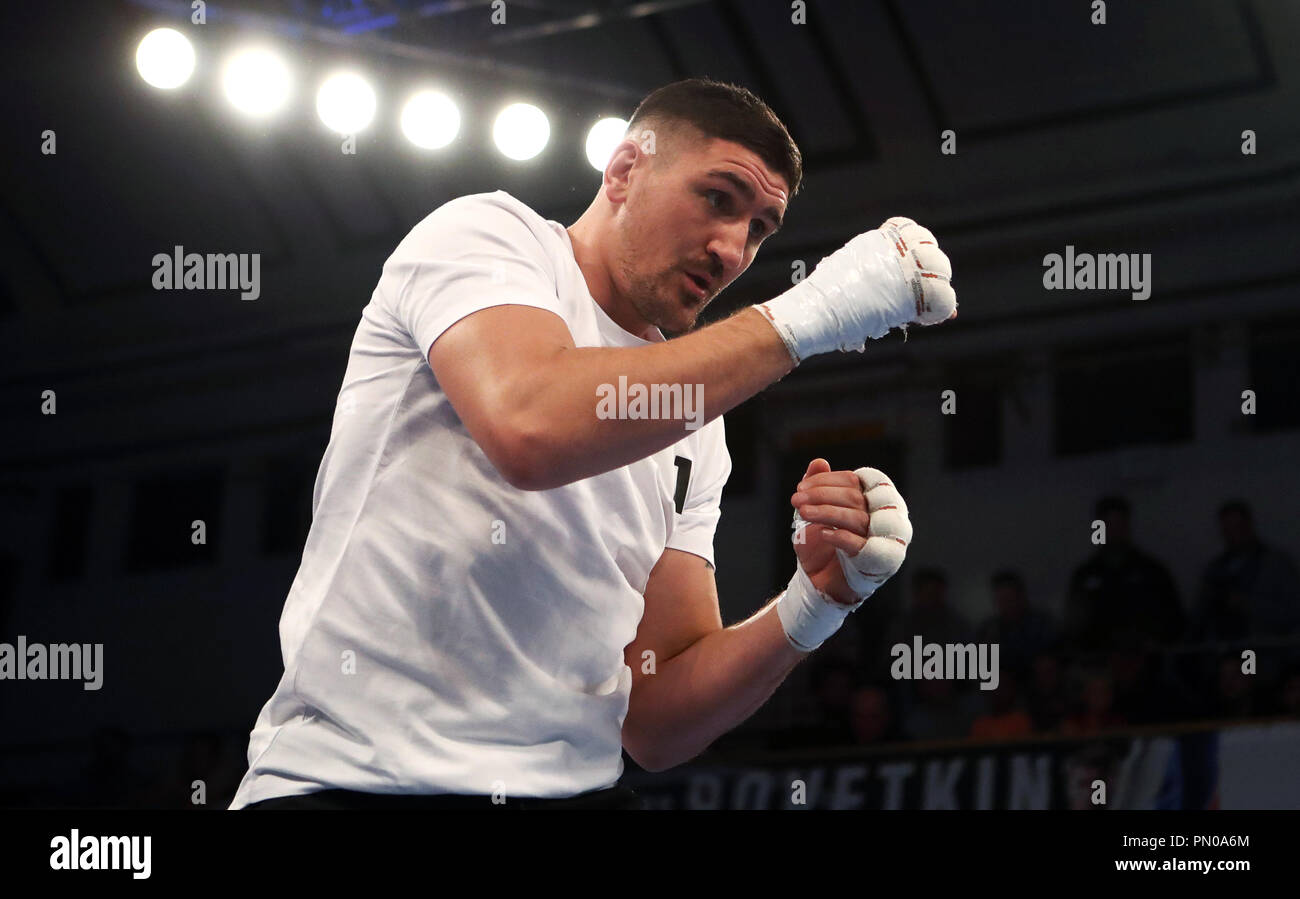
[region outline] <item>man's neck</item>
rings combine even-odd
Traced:
[[[608,266],[596,248],[595,242],[588,239],[589,230],[595,225],[588,218],[589,213],[585,213],[578,221],[566,228],[574,253],[575,258],[591,296],[609,318],[625,331],[643,340],[655,340],[655,328],[639,318],[629,304],[620,302],[615,290]]]

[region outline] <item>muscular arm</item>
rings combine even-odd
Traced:
[[[631,697],[623,729],[623,746],[639,765],[655,772],[686,762],[754,713],[772,694],[805,655],[793,649],[785,637],[773,602],[736,626],[722,628],[713,573],[702,557],[668,548],[652,572],[645,593],[646,610],[635,639],[625,650],[625,661],[634,673]]]
[[[634,640],[625,650],[625,662],[633,671],[633,686],[623,730],[623,746],[638,763],[650,770],[661,770],[690,760],[720,736],[753,715],[807,654],[791,647],[774,600],[744,622],[723,629],[712,569],[698,556],[668,548],[652,571],[644,594],[645,611]],[[826,459],[812,459],[790,502],[807,524],[794,546],[800,565],[815,589],[851,605],[858,599],[849,586],[835,550],[855,554],[866,545],[871,523],[863,485],[854,471],[832,471]],[[653,654],[653,670],[647,663],[647,653]]]
[[[789,372],[794,366],[782,340],[757,310],[749,308],[727,319],[665,343],[625,348],[576,348],[562,319],[549,312],[528,306],[506,305],[481,310],[457,322],[436,340],[428,353],[430,366],[468,431],[507,481],[520,489],[549,489],[621,467],[675,443],[686,434],[682,419],[598,419],[598,387],[626,377],[628,384],[703,385],[704,421],[712,420]]]

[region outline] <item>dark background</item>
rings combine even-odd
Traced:
[[[789,3],[700,0],[630,4],[566,0],[509,0],[506,25],[492,25],[490,3],[249,1],[207,4],[207,25],[190,25],[187,2],[145,1],[12,4],[4,13],[0,126],[0,359],[0,642],[104,642],[105,685],[93,693],[76,683],[0,681],[0,803],[189,806],[187,783],[203,775],[214,808],[243,772],[247,733],[281,673],[276,623],[309,527],[312,489],[357,319],[393,246],[426,213],[460,194],[504,189],[565,225],[584,211],[601,180],[581,153],[587,127],[606,114],[627,117],[647,92],[677,78],[705,75],[750,86],[780,114],[805,154],[806,185],[751,269],[709,311],[713,319],[787,289],[796,260],[810,268],[850,237],[900,213],[931,227],[953,262],[962,315],[942,328],[891,334],[860,355],[820,357],[726,417],[734,468],[716,544],[724,621],[739,621],[785,584],[791,570],[788,494],[811,457],[887,470],[908,499],[918,534],[905,569],[747,724],[718,743],[717,753],[804,748],[850,739],[851,691],[875,684],[890,694],[889,742],[904,741],[916,696],[879,678],[880,640],[907,609],[916,572],[938,566],[947,580],[945,606],[975,626],[993,613],[988,577],[1006,567],[1021,573],[1030,603],[1063,622],[1072,570],[1091,555],[1096,500],[1114,493],[1130,500],[1134,541],[1169,570],[1186,622],[1174,637],[1140,643],[1144,661],[1180,700],[1157,724],[1294,714],[1286,695],[1285,631],[1217,632],[1203,613],[1205,567],[1223,548],[1216,511],[1230,497],[1248,502],[1261,540],[1286,555],[1300,552],[1296,460],[1300,453],[1300,6],[1271,0],[1111,2],[1100,26],[1086,2],[943,3],[938,0],[814,0],[797,26]],[[297,68],[298,88],[285,114],[251,126],[226,109],[215,82],[222,53],[248,36],[274,37]],[[192,252],[261,253],[261,298],[243,303],[233,291],[153,291],[151,258],[179,244]],[[1070,244],[1080,252],[1151,253],[1152,297],[1136,303],[1125,290],[1045,291],[1042,259]],[[364,68],[379,92],[378,114],[350,157],[316,119],[311,98],[317,78],[344,61]],[[394,124],[403,94],[430,78],[461,100],[462,134],[444,151],[416,151]],[[135,44],[160,24],[182,29],[199,51],[193,79],[175,92],[149,88],[134,71]],[[489,146],[491,115],[511,99],[529,99],[551,115],[552,141],[537,160],[511,164]],[[1083,683],[1116,647],[1076,647],[1062,630],[1047,647],[1073,679],[1065,701],[1091,727]],[[1225,687],[1216,665],[1246,642],[1268,655],[1270,681]],[[208,544],[190,544],[191,520],[207,522]],[[941,414],[943,390],[956,391],[957,415]],[[43,391],[56,391],[57,415],[41,414]],[[39,151],[47,128],[58,135],[55,156]],[[947,129],[956,133],[956,155],[939,152]],[[1257,413],[1242,414],[1245,389],[1256,391]],[[1244,130],[1256,132],[1256,153],[1242,153]],[[1155,723],[1117,715],[1108,727]]]

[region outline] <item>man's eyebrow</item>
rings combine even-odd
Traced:
[[[718,177],[728,181],[750,201],[754,198],[755,192],[751,184],[743,179],[733,172],[728,170],[714,170],[707,173],[710,177]],[[772,233],[780,230],[783,224],[783,218],[779,210],[772,205],[762,211],[776,223]]]

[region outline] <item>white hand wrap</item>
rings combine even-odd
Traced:
[[[901,495],[883,472],[873,468],[864,467],[855,471],[861,485],[867,502],[869,518],[868,538],[860,551],[852,557],[838,548],[836,552],[849,587],[861,600],[868,597],[900,568],[913,535],[907,506]]]
[[[846,605],[817,590],[800,565],[777,603],[777,611],[788,641],[797,650],[810,653],[839,629],[848,614],[855,610],[900,568],[913,533],[905,500],[885,475],[877,469],[864,467],[855,471],[867,502],[869,517],[868,538],[860,551],[852,556],[837,548],[836,554],[847,583],[859,600],[853,605]],[[796,511],[795,527],[806,526]]]
[[[866,340],[882,337],[892,328],[915,322],[928,325],[949,319],[958,304],[951,284],[951,264],[931,233],[908,218],[894,217],[877,229],[859,234],[830,256],[822,259],[810,275],[776,298],[758,306],[782,338],[795,362],[829,351],[864,351]]]
[[[851,606],[839,602],[828,595],[817,590],[800,565],[796,563],[796,571],[785,591],[777,601],[777,612],[788,642],[795,649],[801,652],[812,652],[839,629],[845,619],[861,602]]]

